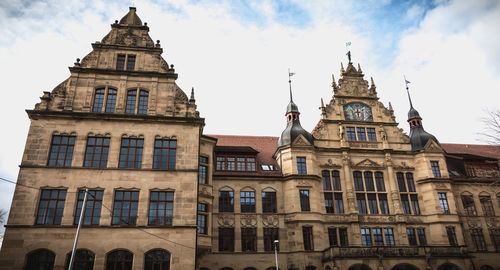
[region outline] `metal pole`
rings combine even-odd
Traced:
[[[74,259],[78,241],[80,231],[81,227],[82,220],[84,215],[84,211],[86,207],[87,197],[88,193],[88,189],[85,189],[85,193],[83,202],[78,223],[77,230],[73,247],[70,261],[69,266],[69,270],[72,270],[73,268]]]
[[[279,240],[275,240],[274,242],[275,250],[275,258],[276,266],[276,270],[279,270],[278,265],[278,260],[277,249],[279,242]]]

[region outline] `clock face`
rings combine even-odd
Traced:
[[[350,103],[343,106],[344,115],[346,120],[357,121],[373,121],[372,111],[370,107],[362,103]]]

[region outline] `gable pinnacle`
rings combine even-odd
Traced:
[[[361,73],[362,73],[362,72],[359,62],[358,64],[358,72]]]
[[[195,103],[194,88],[195,87],[192,87],[191,94],[190,98],[189,103]]]
[[[334,75],[332,72],[332,86],[334,89],[335,91],[337,88],[337,86],[336,81],[334,77]]]
[[[341,71],[340,69],[341,73],[341,74],[345,72],[342,61],[341,63]]]

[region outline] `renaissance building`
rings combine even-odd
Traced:
[[[423,119],[411,102],[407,119],[411,129],[409,137],[398,127],[391,104],[387,107],[380,102],[374,80],[367,81],[359,63],[356,67],[351,61],[341,66],[338,80],[332,77],[332,98],[320,107],[321,119],[310,133],[301,127],[299,109],[291,91],[283,120],[285,128],[279,137],[217,135],[203,133],[204,121],[197,110],[193,89],[188,96],[176,83],[177,73],[163,58],[161,44],[148,36],[149,28],[138,16],[134,7],[121,19],[111,24],[111,31],[99,42],[92,43],[92,51],[69,68],[71,76],[49,92],[44,92],[34,109],[26,110],[31,123],[0,255],[0,269],[67,269],[81,210],[85,208],[73,269],[271,270],[276,268],[275,249],[280,269],[299,270],[500,270],[500,146],[445,144],[423,129]],[[87,203],[83,205],[87,188]]]

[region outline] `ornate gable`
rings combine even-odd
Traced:
[[[367,158],[360,162],[352,166],[353,168],[364,169],[381,169],[385,167]]]

